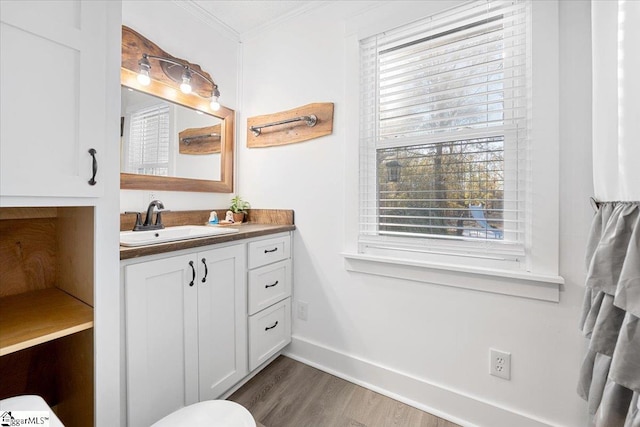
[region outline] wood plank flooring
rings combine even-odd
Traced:
[[[267,427],[453,427],[457,425],[377,393],[283,356],[281,356],[228,398],[249,409],[257,422]]]

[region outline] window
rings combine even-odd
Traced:
[[[511,269],[525,269],[530,198],[529,119],[529,92],[528,3],[524,1],[476,1],[410,25],[362,40],[360,44],[361,87],[359,252],[401,258],[473,263]]]
[[[151,175],[169,176],[170,114],[170,109],[168,103],[162,103],[135,110],[130,115],[129,137],[127,139],[129,146],[124,152],[128,153],[126,160],[127,164],[126,171],[133,173]]]

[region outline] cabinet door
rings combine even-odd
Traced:
[[[184,406],[197,401],[198,378],[197,296],[198,288],[194,255],[185,255],[125,266],[125,293],[128,426],[133,427],[147,427],[164,416]],[[193,270],[189,262],[193,262]]]
[[[3,1],[0,5],[0,89],[2,93],[0,104],[0,196],[43,196],[96,197],[103,194],[103,184],[99,168],[95,185],[88,184],[93,172],[93,159],[88,150],[95,149],[98,167],[106,146],[106,55],[107,43],[106,2],[85,0],[77,1]]]
[[[198,253],[199,276],[198,289],[199,362],[200,372],[200,400],[216,399],[248,373],[247,360],[246,281],[245,245],[237,245]]]

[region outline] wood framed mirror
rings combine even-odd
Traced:
[[[188,94],[183,93],[174,81],[169,80],[160,66],[152,66],[149,85],[142,85],[138,80],[137,63],[143,53],[167,57],[203,71],[198,66],[167,54],[150,41],[129,28],[123,26],[121,81],[123,89],[121,124],[121,189],[137,189],[171,191],[213,192],[228,193],[233,192],[234,142],[235,114],[234,110],[221,106],[219,110],[213,111],[206,96],[208,88],[194,85],[193,91]],[[163,156],[163,163],[159,165],[153,162],[143,163],[140,159],[144,157],[139,152],[142,142],[131,143],[129,139],[136,131],[133,110],[141,117],[144,108],[150,109],[152,105],[170,111],[167,115],[169,123],[164,131],[168,133],[170,142]],[[127,104],[127,99],[135,99],[136,107]],[[130,149],[133,144],[136,150]]]

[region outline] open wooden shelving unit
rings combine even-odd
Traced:
[[[93,334],[94,319],[93,306],[94,282],[94,208],[90,206],[0,208],[0,370],[2,377],[0,384],[0,398],[29,394],[41,395],[67,427],[93,425],[94,387],[93,363],[94,359]]]
[[[0,356],[2,356],[89,329],[93,327],[93,308],[57,288],[49,288],[6,297],[0,298]]]

